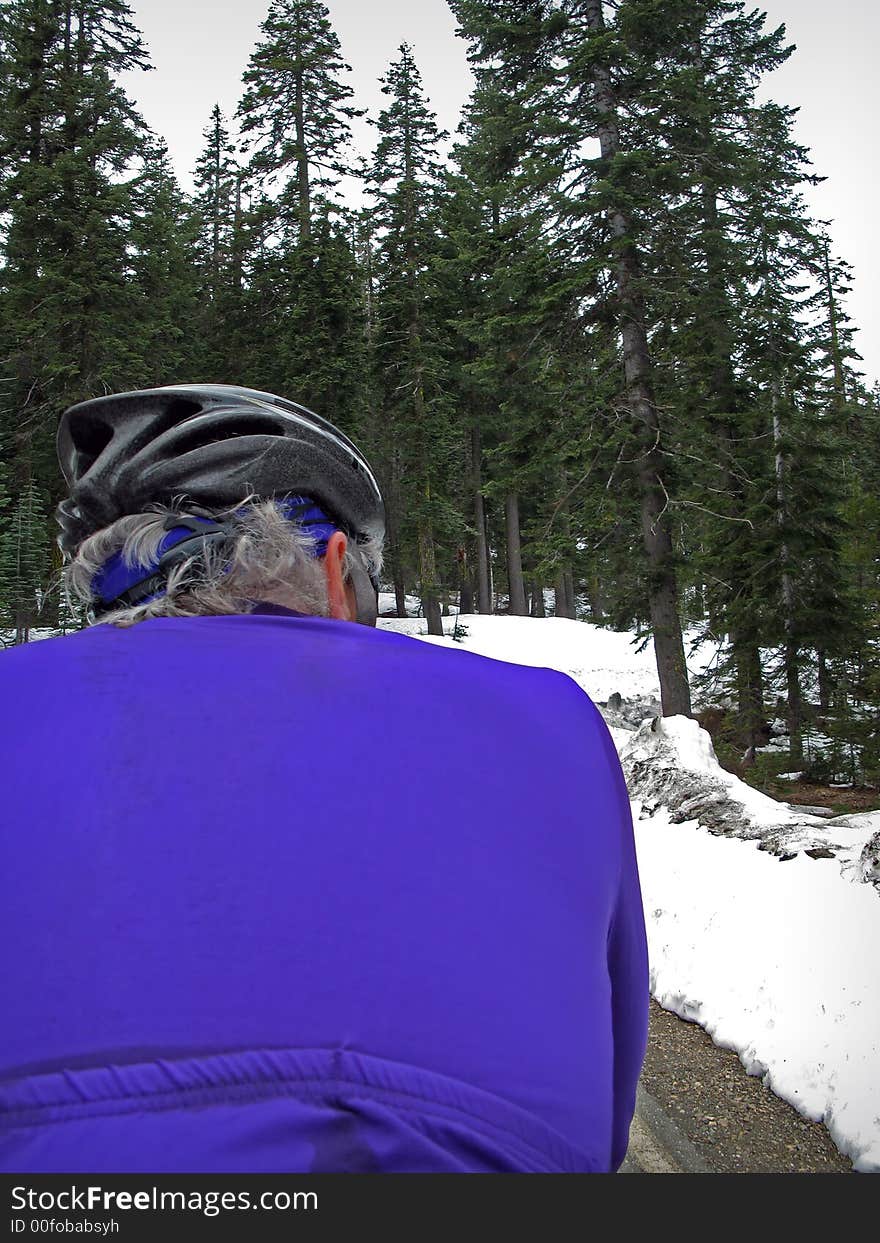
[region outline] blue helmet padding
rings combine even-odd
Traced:
[[[190,514],[179,518],[168,518],[167,522],[174,523],[160,542],[154,559],[149,563],[126,564],[121,551],[111,556],[91,582],[93,594],[105,608],[118,601],[120,597],[154,578],[160,579],[151,594],[138,593],[138,598],[127,603],[143,604],[162,595],[168,586],[162,573],[211,542],[223,542],[229,537],[229,526],[219,521],[202,515]],[[275,502],[288,519],[296,523],[316,538],[309,555],[316,558],[325,556],[329,539],[338,528],[310,497],[294,496]],[[236,515],[246,513],[247,506],[235,511]]]

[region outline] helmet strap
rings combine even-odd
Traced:
[[[355,593],[357,608],[356,622],[367,626],[375,627],[378,615],[378,592],[376,587],[367,572],[356,544],[352,540],[349,544],[349,549],[352,553],[350,575],[350,579]]]

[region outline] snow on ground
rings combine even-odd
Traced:
[[[640,821],[638,804],[633,810],[649,944],[652,992],[661,1005],[703,1026],[719,1044],[735,1049],[746,1068],[810,1119],[824,1122],[837,1145],[861,1171],[880,1171],[880,899],[873,885],[853,883],[859,849],[880,826],[880,813],[840,818],[830,825],[794,812],[720,770],[707,735],[686,719],[672,718],[661,727],[687,769],[719,780],[757,825],[787,825],[795,849],[825,833],[839,851],[836,859],[812,858],[801,851],[785,859],[758,849],[758,841],[711,834],[693,820],[673,824],[664,807]],[[617,692],[629,699],[659,696],[652,644],[638,654],[630,636],[563,619],[467,616],[458,621],[460,641],[426,637],[424,619],[381,619],[380,626],[510,662],[550,667],[570,674],[598,703]],[[631,730],[612,729],[618,748],[642,745]],[[698,654],[702,663],[714,657],[707,644]],[[457,624],[453,617],[443,619],[447,633]]]
[[[379,626],[419,637],[427,641],[466,649],[507,662],[555,668],[568,674],[598,702],[605,702],[615,691],[627,699],[659,697],[660,690],[652,642],[639,652],[631,634],[614,632],[583,622],[560,618],[537,619],[512,616],[463,615],[443,617],[445,637],[428,636],[424,618],[380,618]],[[717,654],[707,643],[687,662],[691,674],[701,671]],[[384,595],[379,599],[381,608],[393,607],[393,598]],[[451,637],[456,629],[467,633],[458,641]]]
[[[715,834],[760,841],[762,848],[784,858],[805,850],[830,852],[842,874],[854,881],[874,880],[872,839],[880,832],[880,812],[836,816],[828,809],[788,804],[775,800],[723,769],[715,755],[710,736],[692,719],[676,716],[660,720],[643,722],[635,732],[615,734],[631,796],[645,815],[665,809],[673,822],[695,821]]]
[[[753,842],[715,837],[692,823],[672,824],[662,812],[635,825],[651,967],[651,992],[662,1006],[702,1025],[719,1045],[736,1049],[746,1069],[810,1119],[824,1122],[836,1144],[861,1171],[880,1171],[880,990],[876,965],[880,931],[880,901],[874,887],[848,884],[830,861],[801,854],[785,862],[757,850]]]

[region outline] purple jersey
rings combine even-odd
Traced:
[[[572,679],[552,670],[513,665],[347,622],[303,616],[267,606],[251,615],[151,619],[124,630],[106,624],[0,655],[4,716],[0,887],[5,1013],[0,1044],[0,1170],[19,1172],[610,1171],[622,1162],[646,1040],[648,995],[646,943],[628,798],[614,746],[599,712]]]

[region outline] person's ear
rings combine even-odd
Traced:
[[[335,531],[329,540],[323,562],[326,579],[329,611],[330,618],[353,621],[355,616],[352,610],[350,595],[346,588],[343,568],[345,555],[347,548],[347,537],[343,532]]]

